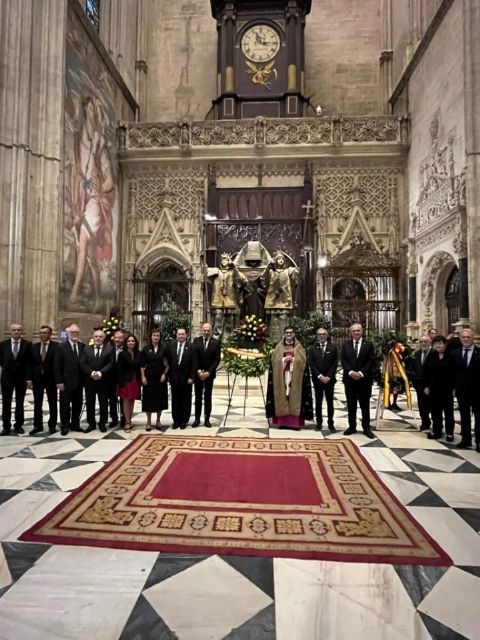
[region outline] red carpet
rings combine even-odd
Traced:
[[[20,537],[25,541],[85,545],[169,552],[229,554],[448,566],[452,561],[386,488],[350,440],[253,440],[217,437],[180,437],[141,435],[49,514]]]

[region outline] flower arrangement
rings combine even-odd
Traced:
[[[245,317],[226,340],[223,346],[223,361],[225,369],[230,373],[244,377],[258,377],[264,374],[269,367],[273,346],[268,337],[268,327],[262,320],[253,314]]]
[[[108,342],[113,338],[114,333],[118,330],[127,331],[128,328],[125,322],[114,315],[112,315],[108,318],[103,319],[101,327],[106,334]]]
[[[265,343],[268,335],[268,327],[261,318],[257,318],[255,314],[248,316],[246,316],[234,330],[231,335],[231,338],[238,346],[247,347],[251,346],[252,344]]]

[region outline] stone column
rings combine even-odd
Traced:
[[[57,312],[59,279],[58,267],[61,250],[61,229],[63,113],[64,56],[66,13],[67,3],[63,0],[1,0],[0,5],[0,32],[5,35],[0,41],[0,103],[3,107],[0,122],[0,172],[2,187],[0,222],[0,270],[3,275],[0,284],[0,332],[4,331],[11,321],[23,322],[29,336],[43,323],[55,325]]]
[[[392,0],[381,0],[381,52],[379,61],[380,63],[380,74],[382,98],[383,113],[390,114],[390,105],[389,101],[392,93],[392,69],[393,61],[392,38]]]
[[[464,61],[465,126],[466,180],[467,189],[466,196],[467,240],[468,268],[469,316],[472,320],[472,329],[477,333],[480,328],[480,290],[478,286],[478,275],[480,271],[480,111],[477,107],[480,103],[480,47],[478,43],[478,35],[480,31],[480,3],[469,0],[464,0],[463,4],[464,18]],[[459,268],[466,268],[460,264]]]
[[[146,85],[148,69],[147,58],[147,15],[146,0],[138,0],[137,27],[137,43],[135,67],[135,98],[139,106],[137,113],[137,120],[141,121],[144,116],[146,105]]]

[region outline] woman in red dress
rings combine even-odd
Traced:
[[[125,425],[124,430],[129,433],[132,429],[132,418],[135,401],[141,399],[141,369],[143,361],[139,348],[139,343],[137,337],[132,334],[128,334],[125,338],[123,350],[119,354],[117,362],[118,370],[118,380],[117,395],[122,399],[122,403],[125,420]]]

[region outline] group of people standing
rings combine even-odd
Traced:
[[[344,342],[339,355],[336,345],[328,341],[328,332],[321,326],[316,332],[316,342],[306,352],[301,344],[296,342],[293,327],[286,327],[282,340],[276,345],[269,373],[266,408],[267,416],[275,426],[300,428],[314,416],[311,388],[309,381],[310,374],[314,389],[316,431],[323,428],[323,399],[325,398],[327,409],[327,427],[332,432],[336,431],[334,423],[334,390],[338,365],[340,360],[347,404],[348,426],[343,435],[351,435],[357,431],[357,410],[360,406],[362,432],[369,438],[374,438],[370,424],[370,402],[375,369],[377,365],[373,343],[364,337],[362,325],[355,323],[350,327],[350,339]],[[416,389],[422,430],[428,431],[428,439],[439,439],[445,429],[447,442],[453,442],[454,424],[454,395],[456,396],[460,414],[461,438],[457,448],[470,448],[472,444],[472,413],[474,420],[476,451],[480,453],[480,348],[474,345],[474,333],[469,329],[464,329],[448,339],[434,330],[419,339],[419,348],[415,354],[415,378],[413,382]]]
[[[474,333],[469,329],[462,329],[457,336],[446,338],[434,329],[419,338],[420,349],[415,353],[416,375],[415,384],[422,431],[429,431],[426,438],[439,439],[445,430],[447,442],[453,442],[454,426],[454,394],[456,397],[460,415],[461,439],[456,446],[460,448],[470,448],[472,444],[472,414],[474,419],[474,427],[476,451],[480,453],[480,350],[474,343]]]
[[[204,408],[204,425],[211,428],[212,390],[221,356],[221,342],[213,338],[211,324],[203,323],[201,335],[190,342],[186,328],[177,328],[175,341],[162,342],[159,329],[151,330],[148,344],[141,350],[137,337],[117,330],[109,342],[103,329],[94,330],[91,346],[80,341],[80,329],[74,324],[66,329],[67,339],[60,343],[52,341],[52,327],[42,326],[39,332],[40,342],[33,344],[22,337],[23,325],[12,324],[9,338],[0,343],[3,436],[12,431],[12,400],[15,393],[15,418],[13,429],[17,434],[24,434],[24,401],[27,387],[33,390],[34,404],[33,435],[43,431],[43,400],[46,393],[49,407],[48,425],[50,433],[56,433],[58,392],[61,434],[66,436],[69,431],[82,431],[80,421],[84,400],[89,433],[97,428],[106,433],[109,416],[111,429],[121,424],[127,432],[132,430],[132,418],[135,401],[141,399],[148,432],[152,429],[152,415],[156,415],[154,427],[161,430],[161,414],[168,406],[168,382],[171,388],[172,429],[186,429],[192,410],[192,390],[195,389],[195,417],[191,427],[198,427]],[[376,362],[374,344],[364,337],[362,325],[355,322],[350,328],[350,339],[344,342],[339,355],[336,345],[328,340],[328,331],[321,327],[317,330],[315,343],[306,351],[296,339],[293,327],[285,328],[282,340],[275,346],[269,372],[265,413],[273,426],[299,429],[315,415],[316,431],[323,428],[323,401],[325,397],[327,412],[327,428],[334,433],[334,390],[338,365],[340,360],[348,413],[348,426],[343,435],[351,435],[357,431],[357,410],[360,406],[362,432],[369,438],[374,438],[370,423],[370,402]],[[454,424],[454,393],[457,399],[461,426],[461,439],[456,447],[471,448],[473,413],[476,451],[480,453],[480,349],[474,343],[474,333],[469,329],[462,329],[457,337],[450,340],[435,332],[421,336],[415,358],[416,374],[414,384],[416,389],[422,430],[429,431],[427,438],[439,439],[445,430],[447,442],[453,442]],[[96,412],[97,400],[99,408],[97,421]],[[311,381],[315,397],[314,406]]]
[[[59,342],[52,340],[52,327],[42,326],[39,332],[40,341],[34,344],[22,337],[24,327],[20,324],[11,324],[10,337],[0,343],[0,355],[3,428],[0,435],[9,435],[12,430],[12,400],[15,395],[15,411],[13,429],[18,434],[24,434],[24,404],[27,387],[33,390],[34,414],[32,435],[43,431],[43,400],[46,393],[49,409],[48,425],[50,433],[57,432],[57,395],[60,412],[60,435],[67,435],[69,431],[90,432],[97,428],[105,433],[110,415],[109,427],[114,428],[121,424],[127,433],[133,429],[132,419],[135,400],[142,400],[142,411],[146,413],[146,431],[152,430],[152,415],[156,415],[155,428],[161,430],[161,414],[168,406],[168,382],[171,387],[173,428],[185,429],[190,419],[192,400],[192,389],[195,388],[195,427],[199,425],[203,406],[205,426],[210,427],[213,383],[220,360],[220,342],[212,339],[212,326],[206,322],[202,327],[202,336],[190,343],[186,329],[180,327],[176,333],[176,341],[162,343],[160,331],[154,328],[150,333],[148,344],[141,350],[136,336],[117,330],[110,342],[102,328],[93,332],[90,346],[81,341],[79,328],[75,323],[66,329],[66,340]],[[84,403],[88,427],[84,430],[79,426]],[[96,408],[98,401],[98,419]]]
[[[328,332],[321,326],[316,332],[316,342],[306,352],[301,344],[296,340],[293,327],[287,327],[284,331],[283,339],[276,345],[270,369],[267,390],[266,414],[274,426],[295,428],[299,429],[305,424],[305,420],[312,420],[314,415],[310,379],[311,375],[315,397],[315,430],[320,431],[323,427],[323,414],[322,407],[324,397],[327,405],[327,426],[330,432],[336,432],[334,421],[334,390],[339,359],[339,354],[336,345],[328,341]],[[357,431],[357,406],[361,411],[361,424],[363,432],[368,438],[374,438],[370,424],[370,403],[373,381],[373,374],[376,362],[373,343],[363,337],[363,327],[359,324],[353,324],[350,329],[351,338],[343,344],[340,354],[348,413],[348,426],[343,435],[351,435]]]

